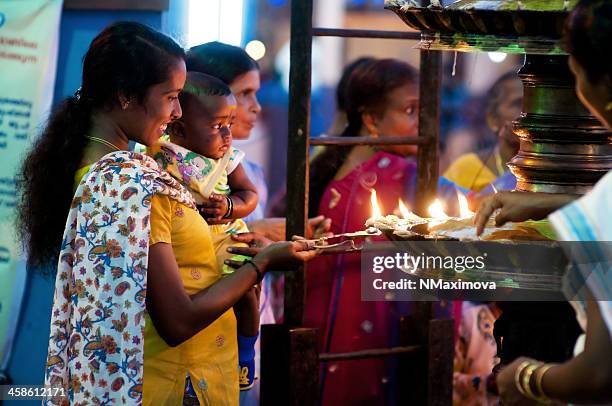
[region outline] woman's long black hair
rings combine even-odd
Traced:
[[[220,79],[228,85],[229,85],[240,76],[252,70],[259,70],[259,66],[257,62],[246,53],[246,51],[239,47],[215,41],[195,46],[189,49],[187,53],[186,64],[188,71],[194,71],[204,73]]]
[[[118,103],[118,94],[142,102],[149,87],[168,80],[170,67],[176,60],[185,58],[184,50],[170,38],[144,25],[133,22],[120,22],[105,28],[92,42],[84,58],[81,89],[72,97],[67,98],[53,111],[45,128],[25,158],[18,179],[19,196],[17,225],[19,234],[28,253],[28,266],[35,267],[54,265],[62,243],[62,238],[73,195],[75,173],[80,166],[87,140],[84,136],[90,131],[92,112],[106,109],[110,109]]]
[[[355,67],[346,82],[343,104],[346,108],[347,120],[347,126],[340,136],[359,136],[362,128],[362,113],[368,111],[381,115],[387,107],[387,96],[391,91],[408,84],[414,84],[418,82],[418,73],[416,69],[404,62],[393,59],[381,59],[377,60],[366,61]],[[310,167],[309,206],[309,216],[318,215],[318,208],[324,192],[328,185],[342,165],[353,147],[342,147],[335,146],[327,148],[315,157]]]

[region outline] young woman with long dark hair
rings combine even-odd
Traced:
[[[411,206],[410,190],[414,188],[416,163],[409,159],[417,151],[414,145],[327,147],[314,158],[311,165],[309,213],[324,215],[332,220],[331,230],[335,234],[363,230],[365,221],[372,215],[370,202],[371,190],[376,190],[383,213],[391,213],[397,208],[399,198]],[[305,326],[319,328],[321,352],[342,352],[387,347],[392,344],[394,325],[399,320],[400,310],[392,302],[366,302],[361,300],[360,269],[360,254],[319,257],[308,266],[306,278]],[[343,96],[347,121],[343,136],[377,136],[381,137],[416,136],[418,132],[418,71],[405,63],[391,59],[366,61],[354,68],[347,81]],[[388,399],[392,370],[383,358],[323,364],[321,371],[321,403],[325,405],[344,404],[384,404]]]
[[[20,228],[28,249],[30,267],[58,261],[45,384],[63,387],[70,402],[89,403],[181,404],[187,373],[197,381],[199,402],[238,404],[237,348],[235,338],[236,321],[231,308],[263,275],[271,264],[279,270],[313,256],[297,243],[276,243],[260,251],[244,248],[244,253],[255,256],[230,276],[221,278],[207,224],[195,208],[194,200],[179,183],[163,172],[151,158],[127,151],[130,140],[150,146],[164,133],[168,124],[182,115],[178,95],[184,85],[186,72],[183,50],[172,39],[141,24],[127,22],[110,25],[93,40],[84,59],[81,90],[61,104],[26,158],[21,175]]]

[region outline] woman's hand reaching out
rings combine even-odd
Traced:
[[[255,263],[259,266],[262,271],[277,271],[292,270],[304,263],[310,261],[320,253],[316,250],[309,249],[306,243],[301,241],[295,241],[289,242],[285,241],[272,243],[264,237],[260,236],[255,233],[245,233],[233,236],[234,240],[249,244],[249,247],[232,247],[228,248],[228,252],[238,255],[250,256]],[[243,265],[241,261],[226,260],[227,265],[237,268]]]
[[[495,222],[496,226],[501,226],[507,222],[519,222],[529,220],[541,220],[556,210],[571,202],[578,197],[574,195],[531,192],[506,191],[497,193],[486,198],[482,201],[474,220],[477,235],[481,235],[484,230],[486,224],[494,211],[499,209],[499,213],[495,216]]]

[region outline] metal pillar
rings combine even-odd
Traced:
[[[439,150],[439,145],[440,112],[442,57],[440,52],[426,50],[422,50],[420,62],[419,113],[419,137],[428,138],[433,141],[419,146],[417,153],[416,208],[415,212],[419,215],[428,217],[427,207],[431,204],[437,193]]]

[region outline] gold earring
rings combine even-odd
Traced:
[[[610,102],[605,106],[605,110],[608,111],[612,111],[612,102]]]

